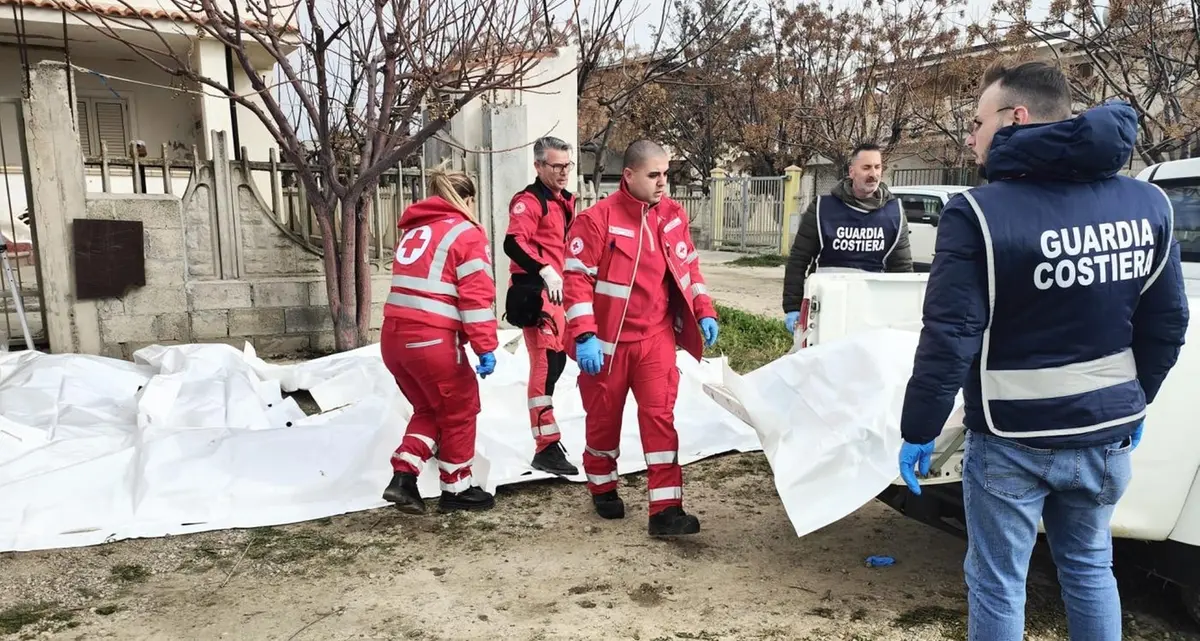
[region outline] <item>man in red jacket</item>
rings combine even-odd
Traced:
[[[529,419],[536,447],[531,465],[536,469],[561,476],[576,476],[579,470],[567,460],[565,450],[560,441],[560,431],[553,412],[553,392],[567,360],[562,341],[565,325],[562,295],[565,234],[574,214],[575,197],[565,189],[573,163],[570,159],[571,146],[563,140],[552,137],[543,137],[534,142],[535,169],[537,176],[534,182],[512,197],[509,207],[509,224],[503,247],[510,260],[511,281],[506,301],[506,320],[522,329],[530,364],[530,372],[527,387]]]
[[[607,519],[624,518],[624,505],[617,493],[617,461],[624,404],[631,389],[637,404],[640,434],[649,474],[649,535],[672,536],[699,533],[699,520],[682,509],[682,471],[678,461],[678,436],[672,420],[678,389],[677,344],[699,361],[705,345],[714,345],[718,334],[716,312],[700,272],[698,257],[690,236],[687,211],[665,195],[668,155],[662,147],[650,141],[637,141],[625,150],[621,188],[578,216],[569,233],[564,295],[569,343],[583,374],[578,382],[586,414],[586,447],[583,462],[596,513]]]

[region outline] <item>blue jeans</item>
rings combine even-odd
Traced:
[[[968,536],[965,576],[968,588],[969,641],[1020,641],[1024,638],[1026,582],[1031,555],[1037,539],[1039,519],[1043,520],[1067,612],[1071,641],[1120,641],[1122,624],[1120,599],[1112,568],[1111,517],[1132,476],[1129,441],[1086,449],[1045,450],[1032,448],[1011,440],[971,431],[968,438],[964,462],[963,487]]]

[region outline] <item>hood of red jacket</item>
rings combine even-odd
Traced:
[[[449,202],[439,196],[433,196],[414,203],[405,209],[398,223],[399,228],[408,228],[434,222],[448,218],[454,218],[460,220],[469,220],[466,215]]]

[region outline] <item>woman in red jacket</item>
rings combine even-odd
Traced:
[[[440,511],[491,509],[495,498],[472,483],[471,468],[475,448],[476,418],[481,408],[476,374],[484,378],[495,370],[494,350],[498,347],[496,318],[493,309],[495,292],[488,241],[474,214],[476,188],[466,174],[436,172],[430,177],[434,195],[407,208],[400,220],[391,291],[385,304],[381,343],[382,359],[414,410],[401,445],[392,456],[394,475],[382,497],[409,514],[422,514],[427,510],[417,488],[417,479],[427,460],[437,454],[442,492],[439,503]],[[481,362],[473,372],[465,352],[468,343]]]

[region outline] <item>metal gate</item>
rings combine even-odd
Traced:
[[[45,321],[36,238],[32,223],[33,215],[22,103],[20,99],[0,97],[0,166],[3,172],[3,183],[0,187],[0,234],[4,235],[7,242],[6,258],[11,266],[24,307],[32,338],[37,346],[46,346]],[[11,349],[25,348],[23,332],[6,275],[0,275],[0,338]]]
[[[724,244],[725,248],[736,248],[743,252],[778,253],[781,242],[784,207],[784,193],[785,177],[724,177]]]

